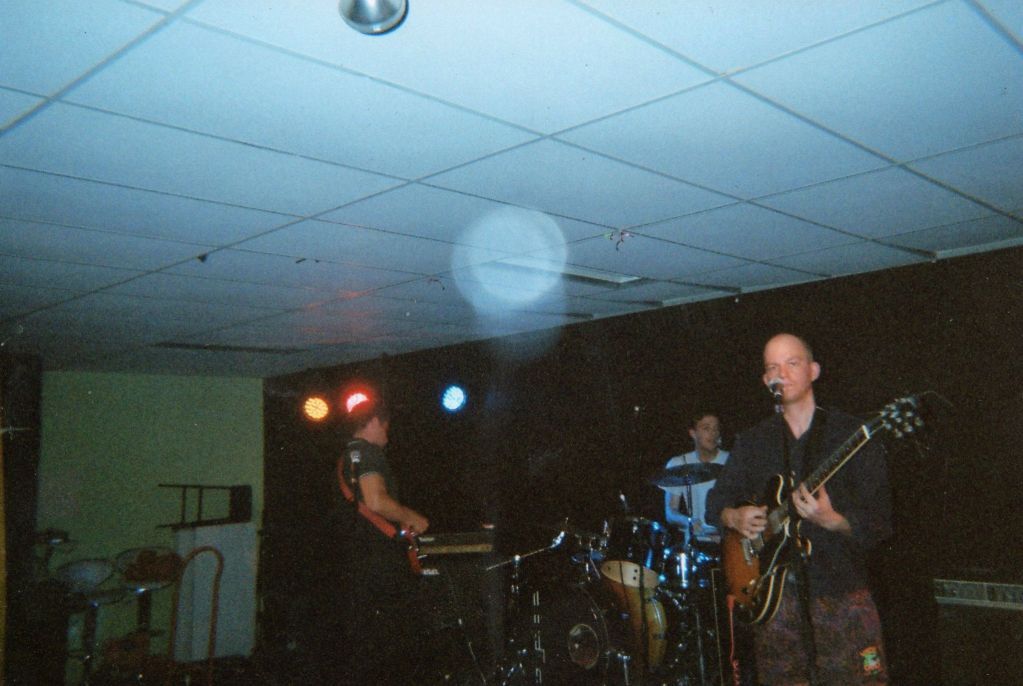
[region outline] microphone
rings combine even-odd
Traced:
[[[782,412],[782,379],[775,377],[767,382],[767,387],[771,393],[775,404],[775,408],[777,412]]]

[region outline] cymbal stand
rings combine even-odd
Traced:
[[[540,630],[540,595],[538,589],[532,592],[530,602],[530,634],[527,640],[523,640],[519,619],[524,611],[522,585],[522,561],[535,555],[553,550],[559,547],[564,540],[566,532],[561,530],[550,545],[530,551],[524,554],[517,554],[506,560],[484,568],[484,571],[491,571],[511,565],[511,575],[508,607],[513,629],[506,643],[505,655],[496,670],[496,682],[501,686],[509,686],[513,684],[531,683],[535,686],[542,684],[543,651]],[[532,652],[534,660],[538,657],[540,661],[534,665],[532,675],[527,674],[527,662]],[[524,681],[531,677],[532,682]]]

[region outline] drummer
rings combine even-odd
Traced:
[[[665,492],[665,519],[669,524],[677,526],[688,533],[690,522],[688,512],[692,515],[692,531],[697,540],[708,542],[720,542],[719,530],[705,522],[705,508],[707,494],[715,484],[715,480],[704,480],[696,476],[691,485],[671,486],[660,486]],[[719,418],[711,412],[701,412],[692,416],[688,431],[694,445],[694,450],[671,458],[666,465],[666,469],[686,465],[694,465],[694,475],[699,473],[699,465],[725,465],[730,454],[721,448],[721,435]],[[692,503],[688,502],[691,493]]]

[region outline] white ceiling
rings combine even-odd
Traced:
[[[40,354],[47,369],[265,376],[394,354],[1023,244],[1023,4],[1015,0],[634,0],[411,0],[406,22],[387,36],[362,36],[341,21],[335,0],[62,1],[2,0],[0,21],[0,349]],[[557,274],[563,264],[638,278],[623,285]]]

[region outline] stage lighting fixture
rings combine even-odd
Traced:
[[[320,421],[326,418],[329,413],[329,406],[327,402],[324,398],[317,396],[313,396],[306,399],[303,405],[303,411],[306,417],[314,421]]]
[[[344,402],[345,408],[347,413],[351,413],[355,407],[370,400],[369,396],[364,391],[355,391],[350,393],[345,397]]]
[[[354,29],[364,34],[371,35],[381,35],[393,30],[405,19],[408,9],[407,0],[339,0],[339,11],[345,22]]]
[[[459,411],[465,407],[467,400],[467,393],[463,388],[457,385],[450,385],[444,391],[441,398],[442,406],[449,412],[453,413]]]

